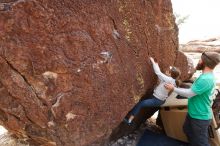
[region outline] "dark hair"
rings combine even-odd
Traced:
[[[175,81],[177,87],[180,87],[182,85],[182,81],[177,79]],[[168,92],[168,96],[170,96],[173,91],[174,90],[172,90]]]
[[[206,66],[212,69],[214,69],[216,65],[220,62],[220,55],[218,53],[214,52],[203,52],[201,58],[205,65]]]
[[[181,72],[179,68],[172,66],[170,69],[170,73],[172,78],[175,79],[175,83],[178,88],[182,83],[181,79],[180,81],[179,78],[181,74]],[[170,94],[174,91],[169,91],[168,96],[170,96]]]
[[[182,85],[182,81],[177,79],[175,81],[177,87],[180,87]]]
[[[181,71],[177,68],[173,66],[172,66],[170,70],[171,77],[174,79],[178,79],[180,77],[181,73]]]

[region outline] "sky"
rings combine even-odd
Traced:
[[[173,11],[178,14],[182,16],[185,16],[189,15],[188,19],[183,24],[179,26],[179,42],[182,43],[186,43],[192,40],[203,40],[209,38],[220,36],[220,0],[170,0],[172,1]]]

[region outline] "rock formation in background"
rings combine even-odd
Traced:
[[[199,52],[210,51],[214,51],[220,53],[220,37],[214,37],[216,38],[212,38],[205,40],[197,40],[191,41],[185,44],[181,44],[180,46],[180,50],[184,51],[185,52]]]
[[[114,128],[117,127],[127,113],[143,95],[151,92],[155,84],[157,79],[149,62],[149,56],[156,58],[163,71],[167,70],[169,66],[175,64],[180,67],[183,73],[182,79],[189,78],[187,74],[190,69],[187,65],[187,58],[178,51],[178,29],[175,24],[170,0],[95,0],[91,1],[87,0],[2,0],[0,3],[0,123],[12,133],[19,138],[26,138],[33,145],[82,146],[87,145],[98,144],[108,141],[109,136]]]

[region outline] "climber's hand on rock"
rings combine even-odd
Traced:
[[[153,64],[155,62],[153,58],[151,57],[149,57],[150,60]]]

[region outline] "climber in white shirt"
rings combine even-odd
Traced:
[[[171,76],[165,75],[167,74],[162,73],[157,62],[156,63],[152,57],[150,57],[150,60],[152,64],[155,74],[157,75],[159,79],[159,83],[154,90],[153,95],[147,99],[140,101],[132,110],[128,119],[125,118],[124,121],[128,124],[130,125],[135,117],[142,108],[147,107],[158,107],[165,103],[166,98],[169,96],[169,91],[163,86],[167,83],[170,83],[174,85],[175,87],[180,82],[177,82],[177,81],[181,73],[179,69],[175,67],[171,67],[169,71],[170,75]]]

